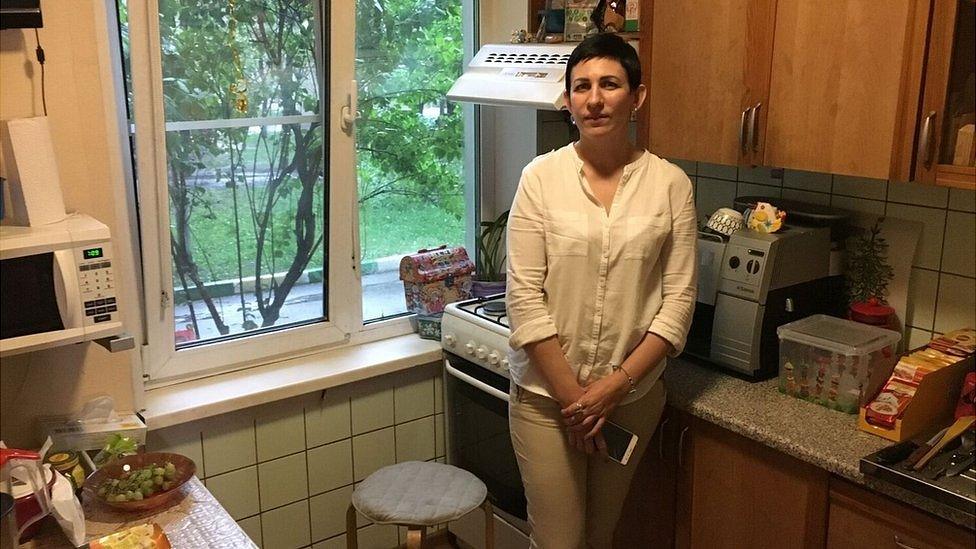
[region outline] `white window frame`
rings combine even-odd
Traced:
[[[166,126],[163,99],[158,0],[128,3],[137,167],[140,183],[138,193],[141,215],[146,331],[142,354],[144,377],[148,384],[159,385],[317,352],[329,347],[408,333],[413,330],[406,318],[377,323],[363,330],[359,257],[355,141],[353,132],[346,133],[340,127],[341,110],[355,93],[354,68],[355,42],[355,2],[336,0],[326,1],[331,13],[322,21],[323,29],[328,28],[329,60],[326,64],[328,81],[319,89],[328,90],[327,120],[330,144],[328,168],[329,207],[328,216],[328,320],[320,323],[281,329],[222,342],[176,350],[170,242],[166,157]],[[272,119],[252,119],[262,124],[275,123]],[[343,24],[330,25],[332,20]]]

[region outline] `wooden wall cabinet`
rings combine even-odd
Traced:
[[[922,108],[918,130],[916,169],[915,173],[917,181],[971,189],[976,189],[976,170],[974,162],[971,126],[968,139],[960,129],[976,122],[976,104],[974,76],[976,69],[976,44],[973,39],[976,34],[976,3],[971,0],[936,0],[933,5],[932,18],[922,101]]]
[[[871,0],[832,0],[826,3],[803,0],[715,0],[707,2],[653,2],[642,16],[642,48],[648,71],[649,93],[645,127],[649,148],[662,156],[726,164],[764,165],[878,178],[909,179],[914,151],[914,137],[929,10],[929,0],[878,2]]]

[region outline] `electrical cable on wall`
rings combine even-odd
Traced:
[[[42,103],[44,115],[47,116],[46,94],[45,79],[45,56],[44,51],[40,44],[39,35],[37,28],[34,28],[34,32],[37,46],[35,51],[37,59],[40,65],[41,75],[41,81]]]

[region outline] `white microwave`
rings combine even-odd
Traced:
[[[0,357],[117,335],[122,332],[113,266],[113,252],[110,232],[107,226],[86,215],[74,214],[59,222],[36,227],[0,226]]]

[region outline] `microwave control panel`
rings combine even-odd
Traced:
[[[80,293],[85,313],[84,325],[89,326],[112,321],[118,319],[118,309],[117,296],[115,288],[115,279],[112,266],[112,251],[109,242],[75,248]]]

